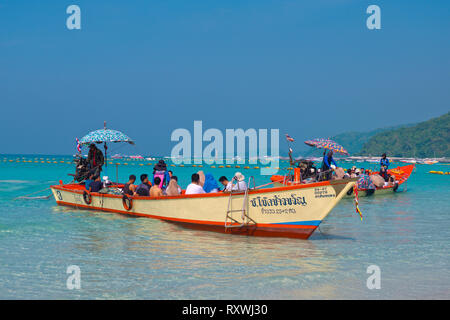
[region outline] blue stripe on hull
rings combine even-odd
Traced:
[[[314,220],[310,221],[297,221],[291,222],[275,223],[273,224],[294,225],[305,225],[318,226],[321,222],[321,220]]]

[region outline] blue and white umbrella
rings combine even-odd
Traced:
[[[108,129],[106,127],[106,122],[104,122],[104,128],[91,132],[86,135],[79,141],[79,145],[88,145],[94,143],[104,143],[105,155],[106,160],[107,143],[112,142],[116,143],[119,142],[125,142],[134,145],[134,141],[129,137],[120,131]],[[107,163],[105,159],[105,165]]]
[[[120,131],[108,129],[105,128],[90,132],[80,140],[80,144],[83,145],[94,143],[115,142],[126,142],[134,145],[134,141],[129,137]]]

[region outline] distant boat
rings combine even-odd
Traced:
[[[404,160],[400,160],[400,162],[405,163],[417,163],[417,160],[413,159],[402,159]]]
[[[119,154],[116,154],[111,157],[113,159],[122,159],[123,157],[123,156]]]
[[[424,160],[423,163],[426,164],[430,165],[438,163],[440,161],[434,160]]]

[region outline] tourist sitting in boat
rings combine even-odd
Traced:
[[[330,180],[332,176],[332,170],[331,166],[334,165],[335,167],[339,167],[333,158],[333,152],[334,151],[330,150],[327,155],[324,151],[323,163],[322,164],[321,171],[325,173],[324,174],[322,177],[322,180]]]
[[[380,176],[382,176],[385,181],[388,181],[389,179],[389,173],[388,175],[387,170],[383,165],[380,169]]]
[[[103,187],[105,188],[110,187],[114,184],[109,180],[109,177],[108,176],[104,176],[103,179]]]
[[[201,170],[196,173],[199,175],[199,183],[203,188],[205,181],[205,175],[203,171]]]
[[[236,172],[233,179],[236,181],[237,181],[236,186],[237,186],[237,190],[244,191],[247,189],[247,185],[245,181],[245,176],[240,173],[241,172]]]
[[[123,190],[122,190],[124,194],[133,196],[136,192],[136,187],[134,184],[136,180],[136,176],[132,174],[132,175],[129,176],[129,178],[128,182],[124,185]]]
[[[151,186],[150,191],[149,193],[151,197],[159,197],[163,196],[163,192],[161,188],[160,189],[161,178],[157,177],[154,178],[154,183],[152,187]]]
[[[148,196],[150,195],[150,191],[151,185],[149,182],[148,175],[146,174],[142,174],[140,177],[142,183],[136,187],[136,194],[140,196]]]
[[[94,178],[95,178],[94,174],[90,174],[88,178],[88,179],[85,180],[85,189],[88,190],[90,189],[90,186],[93,181],[94,183]]]
[[[375,190],[376,188],[369,176],[364,174],[361,174],[357,182],[357,185],[358,189],[363,190],[361,189],[371,190]]]
[[[383,177],[382,177],[378,174],[371,174],[373,175],[368,175],[373,183],[377,188],[380,188],[384,186],[385,185],[385,181]]]
[[[205,181],[203,187],[206,193],[214,193],[219,192],[219,187],[216,181],[211,173],[206,173],[205,177]]]
[[[155,166],[153,172],[152,180],[152,184],[155,185],[155,183],[154,179],[157,177],[161,178],[160,179],[159,187],[162,189],[166,187],[168,184],[170,180],[170,176],[168,171],[167,170],[167,166],[165,162],[161,158]]]
[[[166,195],[169,196],[176,196],[181,194],[181,189],[178,184],[177,182],[177,178],[176,176],[172,176],[172,177],[167,188],[166,189]]]
[[[225,176],[221,176],[219,179],[219,181],[224,187],[225,188],[221,191],[230,191],[232,187],[230,182],[229,181]]]
[[[90,172],[99,175],[102,170],[102,167],[104,163],[104,157],[102,151],[97,148],[95,144],[91,143],[89,149],[88,157],[87,159],[88,165]]]
[[[385,181],[385,186],[394,186],[396,181],[395,182],[395,178],[394,176],[390,176],[388,181],[386,183]]]
[[[177,176],[173,176],[172,175],[171,180],[173,180],[177,183],[176,184],[180,195],[182,192],[182,190],[178,183],[178,178]],[[170,182],[169,183],[170,185]]]
[[[171,170],[168,171],[168,173],[171,180],[173,176],[173,171]]]
[[[339,180],[344,179],[345,175],[345,172],[343,168],[338,167],[333,169],[333,175],[332,179],[335,180]]]
[[[219,178],[219,182],[225,187],[223,191],[223,192],[238,191],[244,191],[247,189],[247,185],[245,181],[244,182],[245,178],[240,172],[236,172],[234,176],[232,181],[229,181],[225,176],[223,176]],[[236,181],[235,185],[234,183],[233,185],[233,181]]]
[[[191,182],[186,189],[185,195],[186,194],[200,194],[205,193],[204,189],[203,188],[200,184],[200,178],[198,173],[194,173],[191,177]]]
[[[345,171],[344,179],[349,178],[351,178],[352,171],[350,168]]]
[[[89,191],[92,192],[99,192],[103,187],[103,183],[102,185],[101,179],[99,175],[97,175],[96,177],[95,175],[94,181],[90,184]]]

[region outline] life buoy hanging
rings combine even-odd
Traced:
[[[353,194],[353,189],[355,188],[351,188],[347,191],[347,195],[350,196]]]
[[[393,186],[393,191],[396,192],[398,190],[399,184],[397,183],[396,182],[394,188]]]
[[[92,201],[92,197],[90,193],[90,192],[85,190],[83,193],[83,198],[85,203],[89,205],[89,203],[90,205]]]
[[[123,205],[124,209],[128,210],[127,211],[131,210],[133,205],[132,198],[128,197],[127,195],[123,195],[122,200]]]

